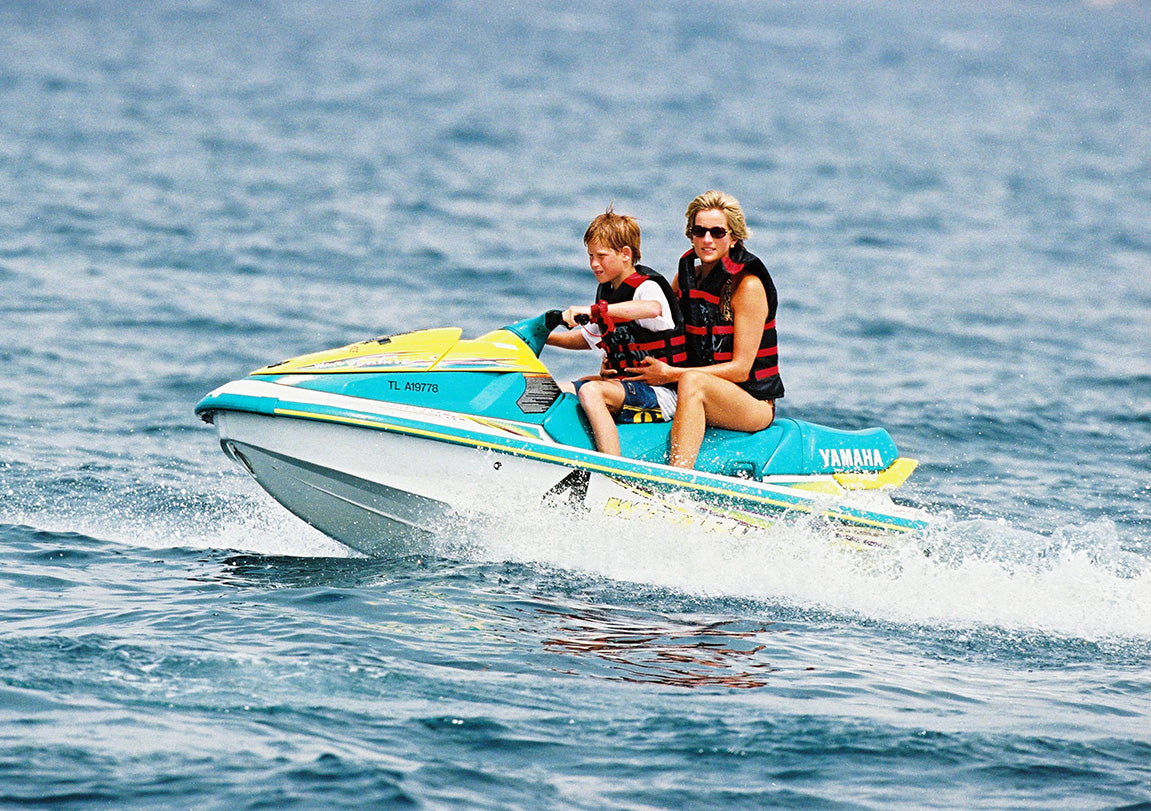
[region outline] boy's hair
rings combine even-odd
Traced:
[[[587,228],[583,240],[586,247],[594,241],[618,252],[625,246],[631,248],[633,265],[641,259],[640,246],[641,239],[639,225],[633,216],[616,214],[612,203],[604,213],[594,218]]]
[[[724,212],[731,233],[734,239],[733,244],[746,240],[750,235],[741,206],[736,198],[724,192],[715,190],[710,190],[694,198],[686,210],[686,220],[685,234],[690,240],[696,214],[701,211],[717,209]]]

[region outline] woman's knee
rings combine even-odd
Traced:
[[[697,401],[704,397],[710,375],[696,371],[687,371],[677,381],[677,394],[678,400],[681,404],[686,401]]]

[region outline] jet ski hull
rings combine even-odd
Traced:
[[[541,507],[629,517],[665,519],[733,533],[766,526],[786,515],[823,515],[841,534],[866,543],[927,526],[922,512],[897,505],[881,490],[844,492],[830,475],[772,476],[759,480],[674,468],[660,463],[610,456],[558,442],[540,425],[309,390],[268,380],[247,380],[230,383],[203,399],[197,411],[215,423],[224,451],[241,465],[281,504],[311,525],[353,549],[373,556],[395,556],[428,550],[434,542],[478,515],[530,515]]]

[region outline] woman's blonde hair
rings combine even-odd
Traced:
[[[715,190],[709,190],[697,196],[689,205],[686,212],[686,220],[685,235],[691,240],[691,232],[695,222],[695,217],[700,211],[713,210],[720,210],[724,212],[733,240],[734,245],[747,239],[750,235],[741,206],[736,198],[724,192]]]
[[[641,257],[640,248],[641,239],[639,226],[634,217],[614,213],[614,204],[609,204],[607,210],[592,220],[586,231],[583,240],[586,247],[595,241],[617,252],[626,246],[631,249],[633,263],[638,263]]]

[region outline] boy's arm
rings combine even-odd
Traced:
[[[547,337],[546,341],[547,345],[565,349],[584,350],[591,348],[584,336],[582,329],[578,328],[565,332],[554,332]]]
[[[615,321],[629,321],[656,318],[663,314],[663,307],[658,301],[650,300],[633,300],[615,303],[608,305],[607,312]]]

